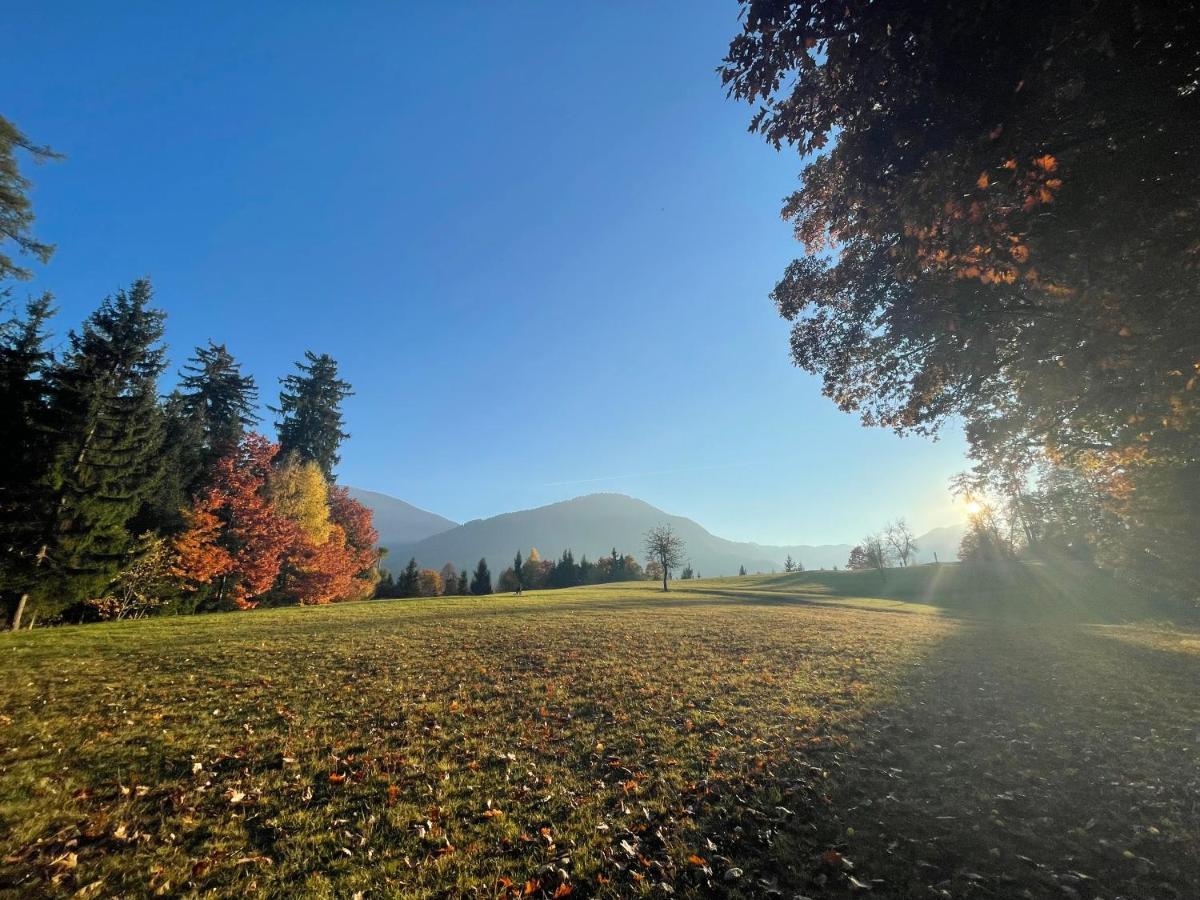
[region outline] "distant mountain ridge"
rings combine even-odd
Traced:
[[[610,553],[613,548],[641,559],[643,536],[652,526],[669,523],[684,541],[691,566],[704,576],[734,575],[744,566],[748,572],[781,571],[788,555],[808,568],[844,567],[852,545],[846,544],[776,546],[726,540],[714,535],[690,518],[672,515],[637,498],[615,493],[601,493],[449,526],[427,535],[407,540],[384,537],[385,529],[379,526],[382,544],[388,548],[392,568],[399,568],[411,556],[423,567],[439,568],[448,561],[459,568],[472,568],[480,558],[486,558],[495,575],[508,566],[517,550],[526,553],[535,546],[543,557],[552,560],[570,548],[577,560],[586,554],[590,560]],[[932,561],[935,550],[941,560],[954,560],[962,529],[951,526],[918,538],[920,561]],[[375,509],[368,492],[361,492],[365,504]],[[931,547],[923,545],[928,536]],[[403,503],[375,494],[394,503]],[[952,544],[955,553],[946,552]]]
[[[347,487],[351,497],[373,511],[375,528],[379,533],[381,546],[389,546],[413,543],[456,527],[458,523],[436,514],[419,508],[399,499],[380,493],[355,487]]]

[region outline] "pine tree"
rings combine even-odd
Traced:
[[[295,452],[316,462],[329,479],[333,480],[333,470],[340,460],[337,450],[348,434],[342,430],[343,422],[341,407],[343,399],[353,394],[350,385],[337,377],[337,363],[327,354],[316,355],[306,350],[306,362],[297,363],[300,374],[292,374],[280,380],[283,387],[278,408],[270,408],[281,417],[277,423],[280,445],[285,454]]]
[[[0,596],[11,609],[12,628],[18,628],[33,578],[37,553],[42,536],[41,524],[52,507],[52,496],[45,481],[48,452],[46,427],[48,408],[46,376],[53,356],[46,348],[46,324],[53,313],[49,294],[27,303],[24,318],[14,318],[0,324],[0,422],[4,422],[5,436],[0,445]]]
[[[743,564],[739,569],[739,576],[745,576],[746,574],[746,570]]]
[[[515,556],[512,570],[517,583],[517,593],[521,592],[523,585],[523,560],[522,553],[518,550]]]
[[[252,376],[242,374],[239,365],[223,344],[217,345],[210,341],[207,347],[197,347],[194,355],[184,366],[180,374],[179,391],[181,414],[194,421],[200,430],[206,465],[235,447],[245,431],[254,427],[260,421],[255,412],[258,401],[258,391]]]
[[[26,280],[31,274],[5,252],[4,241],[14,241],[18,252],[34,257],[44,264],[49,259],[55,247],[37,241],[30,232],[34,217],[28,195],[30,183],[20,172],[17,164],[16,151],[23,150],[36,161],[58,158],[57,154],[47,147],[35,145],[8,120],[0,115],[0,282],[13,278]]]
[[[470,585],[470,593],[474,595],[490,595],[492,592],[492,587],[491,574],[487,564],[486,559],[481,558],[477,566]]]
[[[38,555],[49,563],[47,576],[38,580],[41,606],[50,607],[84,599],[104,587],[120,567],[135,538],[129,526],[155,488],[161,473],[162,419],[157,404],[157,379],[164,367],[162,338],[164,313],[151,307],[151,286],[145,279],[105,300],[85,322],[80,332],[70,332],[67,355],[52,371],[50,381],[52,438],[56,444],[47,481],[55,496],[45,524],[43,545]]]
[[[463,569],[459,574],[457,590],[457,594],[461,596],[467,596],[470,591],[470,582],[469,575],[466,569]]]
[[[419,595],[420,570],[414,557],[409,562],[401,573],[397,580],[397,595],[401,597],[414,597]]]

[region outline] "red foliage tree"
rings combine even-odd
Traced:
[[[197,497],[188,515],[189,528],[176,540],[179,574],[197,584],[218,583],[217,603],[243,609],[255,607],[261,595],[271,589],[280,573],[285,552],[297,542],[295,525],[278,515],[263,490],[279,447],[260,435],[250,434],[236,447],[215,463],[209,487]]]

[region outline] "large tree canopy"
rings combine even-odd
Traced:
[[[1200,3],[1139,0],[873,3],[838,0],[744,3],[743,31],[733,41],[721,72],[732,96],[756,105],[751,127],[776,146],[791,145],[808,156],[800,188],[782,208],[808,253],[789,267],[772,297],[793,326],[791,348],[796,364],[823,377],[825,394],[869,423],[928,434],[952,416],[961,416],[981,470],[1013,469],[1045,456],[1092,473],[1127,522],[1170,522],[1196,536],[1198,516],[1179,505],[1199,500],[1197,383],[1200,372],[1200,141]],[[1160,562],[1166,536],[1151,529],[1125,550],[1123,563]]]

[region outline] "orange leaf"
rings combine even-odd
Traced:
[[[986,171],[980,174],[976,184],[979,189],[986,189],[989,185],[990,181]]]
[[[573,886],[565,882],[560,883],[552,895],[555,898],[567,897],[573,893]]]
[[[535,894],[540,888],[540,881],[532,878],[525,883],[524,890],[524,895],[529,896]]]
[[[700,866],[704,866],[707,864],[705,859],[696,854],[693,854],[688,857],[688,862],[693,865]]]
[[[328,781],[333,784],[342,784],[346,779],[346,775],[338,773],[331,773],[328,777]]]
[[[1046,154],[1035,159],[1034,163],[1045,172],[1054,172],[1057,168],[1057,159],[1052,155]]]

